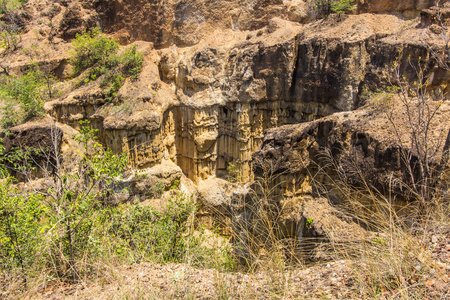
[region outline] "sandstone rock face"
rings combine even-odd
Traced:
[[[412,128],[408,120],[409,112],[395,96],[387,107],[382,101],[370,102],[363,107],[353,111],[336,113],[324,118],[301,124],[287,125],[267,130],[260,147],[253,155],[253,172],[256,180],[236,190],[230,203],[230,222],[235,236],[236,254],[245,260],[252,259],[257,255],[259,246],[269,242],[264,238],[273,234],[279,239],[298,243],[303,252],[311,259],[327,259],[327,254],[320,242],[329,242],[337,244],[360,242],[368,237],[368,233],[352,218],[356,215],[349,207],[356,201],[362,201],[362,195],[370,190],[375,194],[388,195],[394,206],[408,195],[412,184],[411,177],[420,183],[420,174],[417,162],[419,158],[417,148],[411,146]],[[429,162],[432,169],[439,169],[442,175],[436,183],[448,190],[447,174],[450,168],[448,153],[450,145],[450,133],[447,120],[450,115],[450,106],[447,102],[441,103],[430,103],[429,109],[437,113],[429,119],[430,133],[427,139]],[[358,199],[349,199],[352,194],[347,191],[352,188],[361,192]],[[365,218],[364,213],[358,212],[360,217]],[[365,205],[374,205],[369,200]],[[412,119],[417,120],[415,114]]]
[[[0,137],[3,141],[3,155],[9,156],[14,160],[3,162],[7,164],[16,163],[19,167],[23,167],[29,164],[34,168],[30,177],[25,176],[25,174],[18,172],[12,174],[16,179],[25,181],[25,185],[29,179],[30,180],[37,178],[44,178],[44,182],[54,172],[56,172],[56,155],[58,155],[60,162],[74,162],[77,158],[77,150],[83,152],[83,147],[71,137],[80,133],[66,124],[58,123],[47,117],[41,120],[29,122],[10,128],[6,131],[0,133]],[[27,154],[19,158],[14,154],[18,151]],[[48,184],[43,186],[48,188]]]
[[[109,33],[114,33],[124,44],[138,40],[153,42],[157,48],[166,47],[174,44],[181,47],[194,45],[206,38],[216,29],[231,29],[236,31],[255,30],[261,29],[268,24],[269,20],[276,16],[287,20],[300,21],[309,19],[306,2],[301,0],[287,1],[277,0],[239,1],[235,0],[229,1],[182,1],[176,0],[162,1],[145,1],[141,0],[129,1],[113,0],[115,1],[99,0],[94,5],[105,31]]]
[[[70,39],[75,38],[76,34],[82,34],[86,30],[100,25],[97,20],[96,15],[89,9],[91,8],[88,1],[83,2],[62,2],[61,6],[65,8],[61,19],[59,23],[60,37],[64,39]],[[55,10],[61,7],[59,6],[55,6]]]
[[[325,118],[308,123],[282,126],[268,131],[260,148],[253,155],[255,176],[264,176],[268,172],[276,178],[273,185],[278,187],[274,197],[280,199],[287,196],[300,196],[310,194],[325,194],[336,203],[346,202],[337,191],[340,183],[367,189],[365,182],[383,194],[398,193],[398,198],[407,193],[401,184],[392,184],[392,182],[410,183],[410,176],[419,177],[415,169],[418,153],[416,148],[411,148],[412,130],[407,120],[407,112],[399,102],[394,102],[393,109],[387,112],[385,108],[364,107],[352,112],[337,113]],[[450,110],[448,103],[444,103],[430,121],[430,136],[428,137],[430,164],[446,166],[448,157],[444,155],[448,150],[449,131],[446,123]],[[405,151],[411,154],[409,161],[412,165],[407,167],[404,155]],[[389,120],[389,116],[393,116],[394,123]],[[407,172],[410,167],[413,173]]]
[[[325,20],[301,25],[277,18],[271,19],[266,26],[258,30],[245,32],[229,29],[217,32],[213,39],[206,39],[190,47],[172,47],[156,50],[149,44],[137,43],[146,53],[143,73],[137,82],[127,82],[119,92],[119,103],[109,103],[99,88],[91,85],[51,104],[47,108],[58,120],[76,126],[79,120],[90,119],[93,126],[99,129],[100,140],[116,152],[128,151],[130,164],[137,168],[146,168],[159,164],[164,157],[170,159],[180,166],[184,173],[195,182],[206,179],[210,176],[226,176],[228,164],[232,163],[239,171],[238,175],[244,182],[252,178],[252,153],[260,146],[265,130],[283,125],[310,121],[336,112],[352,110],[363,104],[362,93],[365,89],[375,91],[386,84],[384,68],[396,60],[399,50],[403,49],[401,66],[408,66],[408,60],[418,61],[420,57],[430,57],[428,48],[419,34],[427,33],[430,44],[440,39],[438,35],[429,34],[427,29],[411,28],[403,31],[404,21],[396,16],[355,15],[345,16],[332,15]],[[427,59],[427,70],[441,70],[432,59]],[[404,67],[401,72],[407,77],[413,79],[416,73]],[[128,105],[129,111],[123,114],[112,111]],[[438,76],[436,86],[448,80]]]
[[[432,85],[436,87],[449,80],[446,71],[435,63],[430,54],[430,46],[441,44],[441,34],[425,21],[412,23],[396,15],[331,15],[324,19],[304,24],[297,23],[308,18],[308,3],[304,1],[225,1],[220,2],[200,1],[170,1],[163,3],[155,1],[83,1],[63,2],[54,3],[51,10],[45,9],[45,3],[30,2],[30,14],[40,18],[49,18],[52,14],[60,37],[69,39],[86,28],[98,25],[125,44],[138,40],[135,44],[144,54],[143,72],[137,81],[127,80],[119,92],[118,99],[111,103],[97,83],[90,83],[46,105],[48,111],[58,120],[76,127],[79,120],[89,119],[93,127],[99,129],[100,141],[117,153],[126,150],[131,167],[146,168],[157,165],[164,159],[169,159],[179,165],[184,173],[195,182],[213,176],[226,177],[229,164],[235,165],[240,179],[246,181],[252,178],[252,153],[260,146],[265,130],[283,125],[311,121],[341,111],[353,110],[363,105],[363,90],[375,91],[386,85],[385,68],[397,60],[399,49],[404,51],[400,60],[402,75],[414,80],[415,72],[407,69],[408,61],[425,61],[427,74],[433,74]],[[65,78],[68,71],[67,56],[57,60],[49,67]],[[52,49],[67,48],[67,44],[62,40]],[[422,9],[423,4],[417,2],[416,9]],[[82,18],[73,18],[80,11]],[[42,35],[48,31],[44,25]],[[363,2],[372,5],[376,2]]]

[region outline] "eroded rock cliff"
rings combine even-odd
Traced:
[[[414,28],[406,30],[404,34],[415,36],[416,40],[406,40],[397,34],[406,23],[395,16],[333,16],[307,27],[272,19],[271,26],[255,33],[235,34],[238,42],[224,36],[223,45],[218,41],[206,41],[191,48],[159,50],[161,59],[147,62],[148,66],[143,69],[150,73],[139,80],[140,91],[133,93],[130,81],[119,93],[123,107],[128,102],[137,103],[136,109],[120,117],[104,109],[107,98],[97,92],[83,91],[81,95],[69,96],[53,104],[52,110],[58,119],[76,126],[77,120],[89,118],[101,131],[101,140],[117,152],[130,150],[129,155],[132,166],[145,167],[157,164],[164,158],[169,158],[176,162],[192,180],[205,179],[212,175],[224,175],[230,162],[235,164],[240,171],[239,176],[245,181],[251,178],[251,154],[260,146],[264,130],[283,125],[309,121],[341,111],[349,111],[362,105],[361,93],[364,89],[375,90],[387,84],[382,70],[396,60],[399,51],[403,50],[403,64],[407,64],[407,60],[416,61],[421,57],[431,57],[428,48],[417,35],[428,31]],[[439,69],[431,59],[427,61],[427,70]],[[404,72],[406,76],[413,78],[416,74]],[[381,19],[384,25],[374,26]]]

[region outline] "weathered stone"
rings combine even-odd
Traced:
[[[296,21],[308,19],[305,9],[307,3],[298,0],[286,2],[280,0],[264,1],[239,1],[235,0],[218,2],[204,1],[179,1],[173,0],[167,1],[163,4],[158,1],[147,1],[137,0],[132,2],[115,0],[111,1],[100,0],[95,2],[95,7],[105,31],[109,33],[119,32],[126,42],[132,42],[136,40],[152,41],[158,47],[166,47],[174,44],[181,47],[195,45],[212,34],[218,28],[236,31],[255,30],[263,28],[275,16]]]
[[[59,25],[60,37],[64,39],[70,39],[74,38],[77,34],[81,34],[88,29],[95,27],[100,25],[96,21],[96,17],[92,13],[92,11],[88,8],[83,7],[82,3],[75,2],[71,2],[69,6],[64,11],[62,18]]]
[[[211,227],[211,228],[216,227],[222,229],[222,233],[228,235],[232,235],[231,220],[230,221],[229,207],[233,192],[236,187],[236,185],[219,178],[212,177],[204,181],[200,181],[198,184],[198,194],[199,210],[197,214],[197,218],[201,223]]]
[[[114,203],[134,201],[142,201],[155,198],[160,198],[162,194],[176,184],[179,186],[182,175],[180,168],[170,161],[165,161],[156,166],[149,168],[133,172],[121,182],[119,182],[115,193],[109,196],[109,201]]]
[[[412,110],[406,113],[406,109],[398,100],[392,102],[390,111],[382,104],[364,107],[351,112],[336,113],[328,117],[304,124],[288,125],[269,130],[266,134],[260,148],[253,155],[254,170],[255,177],[265,177],[268,171],[275,179],[272,185],[277,187],[273,197],[280,199],[286,196],[298,196],[314,193],[326,193],[336,203],[346,202],[333,188],[343,180],[349,185],[367,189],[367,182],[381,193],[391,193],[403,197],[408,193],[399,182],[410,183],[411,177],[419,178],[416,162],[418,158],[417,149],[411,148],[412,130],[405,113],[413,114]],[[447,148],[448,128],[445,122],[450,110],[449,104],[444,102],[430,120],[429,129],[433,134],[428,136],[427,142],[433,150],[427,150],[429,154],[428,163],[437,166],[445,163]],[[304,187],[319,186],[329,188],[313,191]],[[428,103],[430,109],[436,109],[438,103]],[[408,160],[405,157],[406,153],[411,156]],[[405,165],[407,160],[411,165]]]

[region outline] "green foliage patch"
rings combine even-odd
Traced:
[[[0,22],[0,48],[3,48],[7,50],[11,49],[13,51],[17,49],[19,44],[21,41],[21,29],[15,24],[7,24]]]
[[[11,187],[11,179],[4,183],[0,184],[0,265],[2,270],[10,270],[19,267],[21,271],[27,270],[33,263],[40,250],[41,240],[41,236],[45,226],[41,223],[41,218],[47,213],[45,205],[43,205],[43,196],[39,194],[30,194],[25,196],[21,195],[17,189]]]
[[[17,49],[19,44],[21,41],[21,27],[19,24],[17,16],[16,11],[19,8],[27,2],[27,0],[0,0],[0,14],[4,14],[0,23],[0,48],[4,48],[7,50],[11,50],[13,51]]]
[[[342,0],[338,1],[331,1],[330,6],[331,11],[334,13],[346,13],[352,11],[354,7],[353,6],[353,5],[355,1],[353,0]]]
[[[310,8],[314,13],[314,15],[319,17],[322,16],[326,16],[332,13],[346,13],[350,12],[354,9],[354,5],[355,1],[353,0],[310,0]]]
[[[126,77],[130,76],[134,79],[138,78],[139,74],[142,70],[143,54],[137,51],[135,45],[127,49],[122,55],[118,55],[119,44],[116,40],[110,39],[101,33],[100,28],[95,28],[88,32],[78,36],[72,41],[73,49],[71,52],[71,62],[74,66],[74,76],[78,76],[87,69],[87,75],[84,79],[80,81],[80,84],[85,84],[98,79],[102,77],[100,84],[110,100],[115,98]]]
[[[6,12],[20,8],[23,5],[28,1],[26,0],[0,0],[0,14],[6,13]]]
[[[92,67],[96,67],[90,72],[90,76],[97,76],[106,73],[107,70],[117,66],[118,64],[117,54],[119,47],[117,41],[108,38],[101,34],[100,28],[95,28],[81,35],[77,34],[75,39],[72,41],[73,49],[71,52],[71,62],[74,66],[74,75],[78,75],[85,70]]]
[[[35,117],[41,116],[44,112],[43,105],[46,94],[47,81],[49,80],[49,76],[33,67],[29,72],[22,76],[5,76],[0,77],[0,98],[4,102],[2,123],[3,127],[9,127],[29,120]]]

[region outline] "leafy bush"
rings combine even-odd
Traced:
[[[356,2],[353,0],[310,0],[310,9],[312,10],[315,17],[326,16],[332,13],[345,13],[349,12],[353,10],[353,4]]]
[[[0,23],[0,47],[7,49],[16,50],[18,46],[21,41],[21,23],[17,13],[15,10],[19,8],[28,1],[25,0],[0,0],[0,14],[4,14]]]
[[[21,41],[21,31],[18,25],[16,24],[8,24],[0,23],[0,47],[8,50],[9,49],[13,50],[13,51],[17,49],[19,44]]]
[[[75,39],[72,41],[73,49],[71,52],[71,62],[74,66],[74,74],[78,75],[88,68],[95,67],[95,71],[90,76],[104,74],[107,70],[118,65],[117,54],[119,46],[117,42],[102,35],[99,28],[95,28],[81,35],[77,34]]]
[[[192,199],[183,194],[178,194],[177,196],[169,200],[169,204],[165,207],[163,212],[157,211],[152,207],[148,206],[143,207],[136,204],[124,211],[116,210],[110,210],[107,220],[108,227],[105,231],[109,241],[104,243],[114,250],[117,255],[127,257],[132,262],[138,262],[144,260],[151,260],[159,263],[180,262],[189,262],[196,266],[229,270],[233,268],[234,262],[231,253],[231,249],[226,247],[208,248],[203,245],[204,237],[201,229],[194,233],[194,216],[198,207],[193,203]]]
[[[94,28],[91,32],[87,32],[81,35],[77,35],[72,42],[74,48],[71,52],[71,62],[74,66],[74,75],[77,76],[89,68],[87,76],[81,83],[87,83],[91,81],[95,81],[99,78],[103,76],[102,80],[100,84],[103,88],[109,99],[111,100],[117,96],[117,92],[123,84],[125,77],[130,76],[136,80],[142,70],[143,54],[136,51],[136,46],[132,46],[119,56],[118,53],[119,46],[117,41],[108,38],[102,34],[99,28]]]
[[[129,75],[136,79],[140,72],[142,71],[143,55],[141,52],[137,52],[136,47],[136,45],[133,45],[133,46],[127,49],[121,57],[121,62],[123,66],[123,70],[124,74]]]
[[[354,0],[341,0],[339,1],[331,1],[330,5],[331,7],[331,11],[334,13],[346,13],[352,10],[353,10],[353,6]]]
[[[27,0],[0,0],[0,14],[2,14],[15,9],[19,8],[27,2]]]
[[[0,144],[0,178],[7,178],[10,176],[26,177],[31,175],[31,174],[36,168],[36,162],[35,158],[43,153],[42,149],[37,148],[23,147],[24,148],[16,147],[11,147],[8,152],[5,153],[5,149],[3,145],[4,144]],[[0,139],[0,143],[1,143],[3,143],[3,139]]]
[[[22,76],[4,76],[0,78],[0,98],[3,99],[5,103],[3,119],[3,126],[5,127],[17,124],[28,120],[34,117],[40,116],[44,113],[43,106],[45,79],[45,74],[42,72],[37,70],[33,70]],[[14,107],[18,104],[18,112]]]
[[[126,155],[114,155],[111,150],[105,150],[95,139],[96,130],[90,128],[88,122],[81,122],[80,134],[73,137],[81,144],[84,149],[73,162],[72,169],[68,171],[62,167],[59,155],[49,159],[52,170],[48,170],[38,165],[45,177],[47,183],[44,190],[36,188],[34,194],[22,196],[17,189],[10,189],[8,185],[0,185],[0,260],[10,271],[19,266],[22,271],[44,269],[49,273],[60,278],[69,278],[76,279],[90,270],[90,266],[80,265],[80,258],[96,258],[99,253],[93,243],[104,234],[103,230],[99,230],[100,234],[95,235],[96,229],[103,224],[98,221],[105,203],[101,200],[114,188],[116,180],[126,166]],[[21,173],[26,172],[32,165],[10,163],[28,157],[30,149],[18,150],[4,154],[4,147],[0,144],[0,170],[2,175],[8,175],[5,168],[17,170]],[[34,187],[34,183],[30,180],[29,184]]]
[[[4,183],[0,183],[0,265],[3,270],[10,270],[19,267],[23,272],[33,264],[41,245],[42,237],[42,233],[45,228],[41,221],[42,216],[46,214],[46,209],[43,203],[43,196],[38,194],[32,194],[24,196],[19,193],[18,190],[11,187],[11,179]]]
[[[121,238],[125,246],[140,255],[134,259],[140,259],[144,257],[151,257],[160,262],[181,262],[188,247],[186,238],[190,228],[189,218],[195,213],[196,208],[192,201],[183,196],[180,196],[172,200],[164,213],[155,211],[152,207],[142,207],[138,205],[134,206],[123,215],[116,215],[113,220],[108,232]]]

